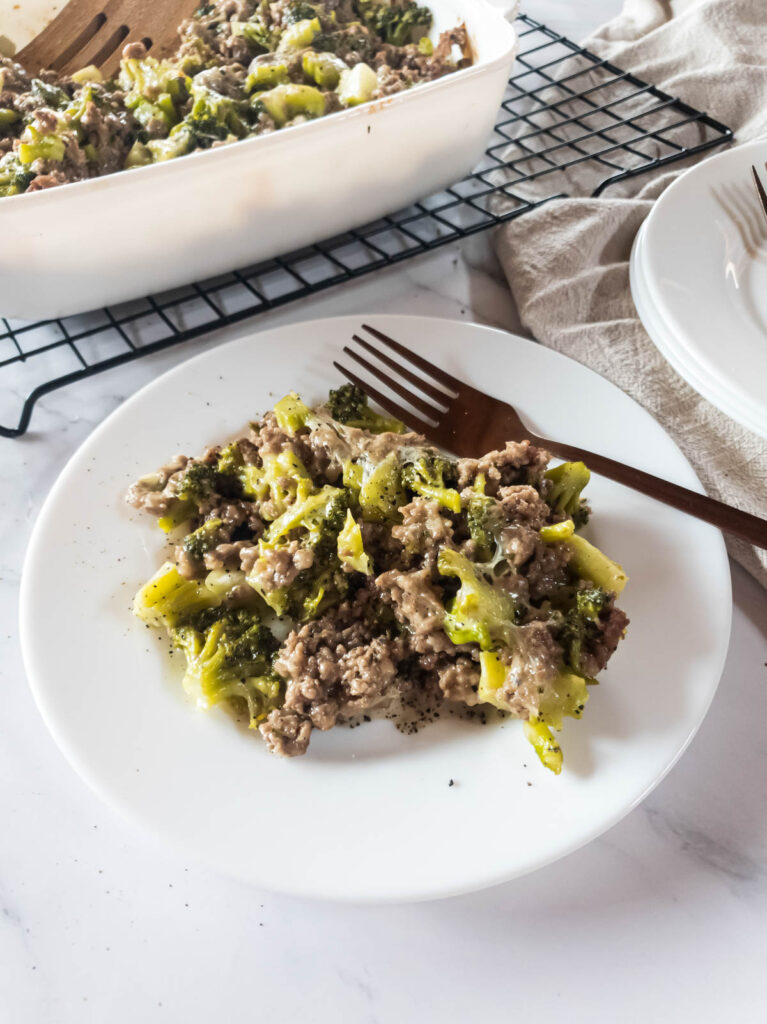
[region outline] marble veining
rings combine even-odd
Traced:
[[[0,443],[0,870],[0,1024],[48,1024],[243,1021],[379,1024],[556,1019],[566,1022],[729,1022],[744,1013],[759,1020],[764,1013],[763,966],[767,946],[767,665],[767,597],[740,569],[733,569],[735,604],[732,641],[724,676],[708,718],[683,759],[645,803],[600,839],[526,880],[440,903],[358,909],[270,896],[186,862],[114,815],[73,775],[44,727],[25,681],[18,645],[17,599],[24,547],[42,501],[68,457],[99,422],[139,387],[212,341],[197,341],[98,376],[47,396],[38,405],[27,437]],[[518,330],[515,312],[486,235],[257,319],[254,329],[321,316],[381,310],[470,319]],[[530,0],[527,12],[577,37],[618,11],[618,0],[598,0],[577,10],[563,0]],[[243,325],[215,336],[220,341],[248,329]]]

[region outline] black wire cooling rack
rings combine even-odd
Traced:
[[[14,438],[26,432],[35,402],[45,394],[64,385],[412,257],[520,216],[553,198],[571,194],[598,195],[616,183],[729,141],[733,133],[724,125],[603,60],[531,18],[522,14],[517,20],[520,51],[489,147],[479,166],[466,179],[397,213],[329,240],[230,274],[163,294],[82,315],[35,323],[0,319],[0,417],[17,426],[0,426],[1,435]]]

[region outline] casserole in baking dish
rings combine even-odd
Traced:
[[[491,130],[513,58],[515,37],[512,27],[486,0],[432,0],[432,37],[466,22],[474,65],[414,88],[269,134],[160,163],[38,191],[3,197],[0,201],[0,229],[7,242],[0,257],[0,315],[33,318],[64,315],[158,291],[224,272],[325,238],[402,207],[467,173],[479,158]]]

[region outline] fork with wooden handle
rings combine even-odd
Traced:
[[[355,333],[352,340],[391,370],[389,374],[348,346],[342,350],[368,372],[424,415],[422,419],[366,382],[335,360],[334,366],[386,410],[420,432],[431,442],[462,457],[478,457],[486,452],[503,447],[507,441],[521,442],[526,439],[564,460],[585,462],[590,469],[713,525],[758,547],[767,549],[767,521],[685,488],[603,456],[566,444],[538,437],[527,429],[513,407],[466,384],[376,329],[363,324],[363,329],[380,342],[378,347]]]
[[[122,46],[128,41],[141,41],[154,57],[168,56],[180,45],[176,29],[183,19],[190,16],[199,4],[199,0],[108,0],[101,4],[88,0],[69,0],[56,17],[26,46],[13,58],[32,74],[36,74],[42,69],[51,69],[67,75],[87,66],[96,66],[107,79],[115,74],[119,68]]]

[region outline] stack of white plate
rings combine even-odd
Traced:
[[[636,308],[649,336],[679,374],[706,399],[749,430],[767,438],[767,221],[760,207],[751,178],[751,164],[764,172],[767,155],[767,140],[734,149],[699,164],[675,182],[659,199],[637,236],[631,259],[631,289]]]

